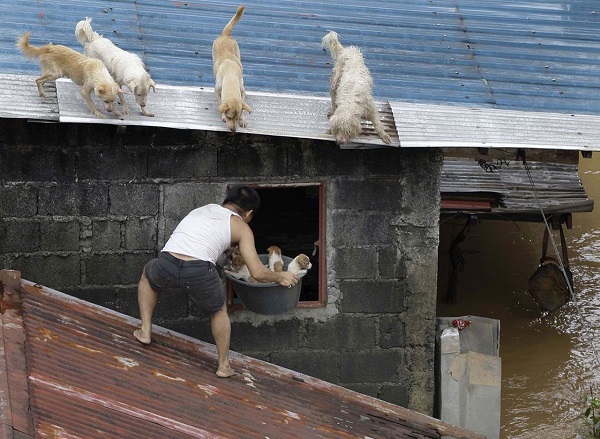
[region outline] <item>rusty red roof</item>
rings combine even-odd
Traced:
[[[0,436],[4,438],[144,438],[314,438],[401,438],[438,438],[445,436],[460,438],[482,438],[478,434],[444,423],[434,418],[259,360],[231,352],[232,364],[238,373],[227,380],[215,376],[216,351],[213,345],[155,326],[154,342],[147,347],[138,343],[131,334],[138,320],[21,279],[18,271],[1,270],[0,275],[2,297],[0,339]]]

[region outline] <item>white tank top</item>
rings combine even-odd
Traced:
[[[217,204],[209,204],[191,211],[178,225],[165,245],[162,251],[177,253],[198,259],[211,262],[215,264],[221,255],[231,244],[231,230],[230,219],[231,215],[239,215]]]

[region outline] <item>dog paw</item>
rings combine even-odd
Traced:
[[[387,144],[389,144],[391,143],[391,139],[389,135],[385,134],[384,133],[381,137],[382,141]]]
[[[144,109],[142,112],[142,113],[144,116],[153,117],[155,116],[155,114]]]
[[[244,119],[240,119],[238,123],[240,127],[244,127],[243,128],[247,127],[247,121]]]
[[[104,119],[106,118],[106,116],[98,111],[97,111],[93,113],[96,117]]]

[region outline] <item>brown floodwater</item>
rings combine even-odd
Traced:
[[[592,383],[600,397],[600,283],[600,154],[595,154],[593,159],[580,159],[580,175],[588,196],[596,201],[595,212],[573,214],[573,228],[565,230],[574,285],[575,299],[552,314],[542,312],[527,291],[527,279],[536,270],[540,256],[544,224],[518,223],[507,221],[485,221],[471,227],[461,247],[464,253],[465,264],[458,281],[458,303],[450,305],[440,300],[438,306],[438,316],[476,315],[500,320],[500,353],[502,361],[502,390],[501,439],[575,438],[582,425],[585,408],[582,398]],[[465,219],[444,221],[440,229],[440,261],[438,292],[445,295],[448,281],[448,251],[451,241],[463,227]],[[553,232],[554,240],[560,252],[559,232]],[[552,256],[553,248],[550,243],[549,250]]]

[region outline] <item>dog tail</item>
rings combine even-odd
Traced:
[[[242,3],[238,8],[235,15],[232,18],[224,28],[221,34],[221,35],[230,36],[233,29],[237,23],[238,23],[244,13],[245,7]]]
[[[17,39],[17,43],[16,45],[19,50],[28,58],[35,58],[39,57],[41,52],[40,48],[30,45],[29,42],[31,32],[27,32],[22,35]]]
[[[103,37],[97,33],[92,29],[91,24],[92,19],[86,16],[85,20],[78,22],[75,28],[75,35],[80,44],[84,45]]]
[[[332,59],[336,59],[339,53],[343,48],[343,47],[339,41],[339,35],[335,31],[331,31],[325,35],[322,40],[322,47],[325,49],[329,49]]]

